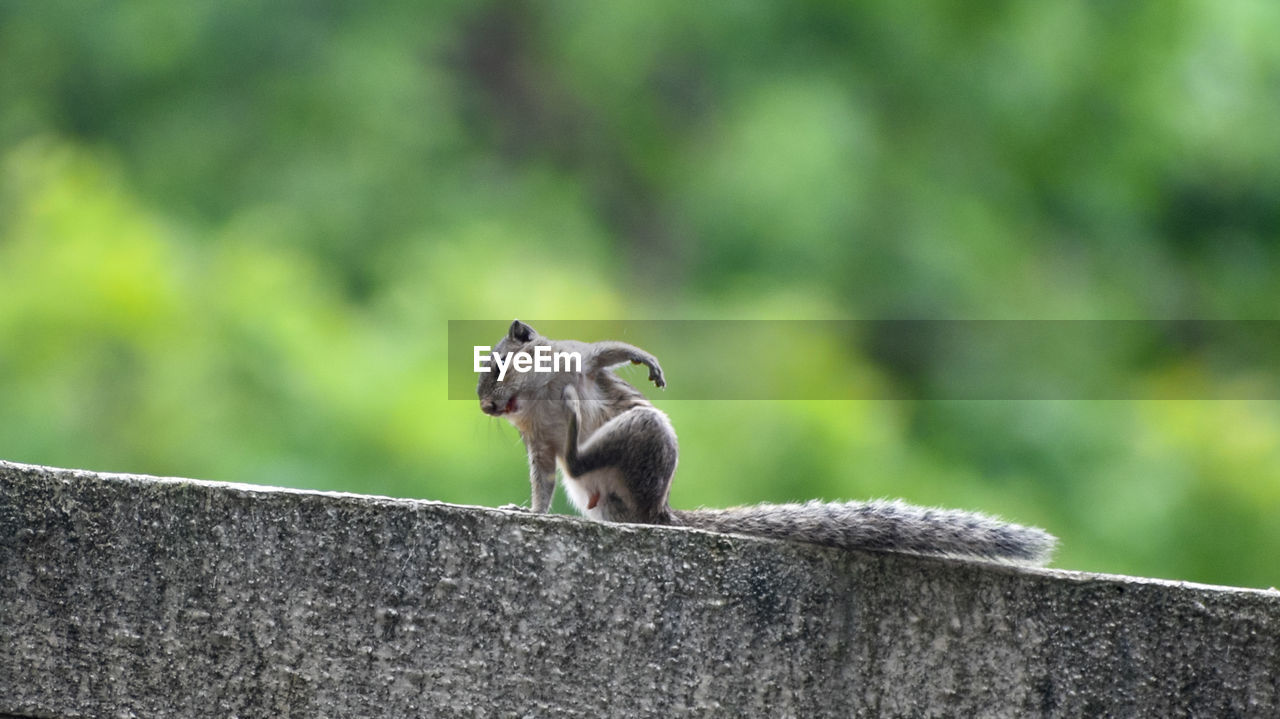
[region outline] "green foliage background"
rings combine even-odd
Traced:
[[[29,462],[497,504],[527,499],[523,450],[513,429],[481,415],[473,402],[445,399],[446,320],[530,318],[1275,318],[1280,293],[1280,5],[1262,0],[1179,0],[1126,3],[735,3],[149,2],[2,2],[0,17],[0,457]],[[1064,539],[1058,566],[1263,587],[1280,577],[1280,409],[1274,401],[1057,401],[669,402],[683,449],[674,505],[882,496],[986,510],[1050,528]],[[1214,389],[1236,382],[1190,357],[1133,381]],[[674,382],[682,359],[662,358]],[[876,365],[865,352],[849,366]]]

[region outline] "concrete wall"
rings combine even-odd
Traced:
[[[852,552],[672,529],[616,526],[433,503],[71,471],[0,463],[0,713],[25,717],[305,717],[892,716],[1280,716],[1280,593]]]

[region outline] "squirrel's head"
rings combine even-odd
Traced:
[[[524,399],[529,399],[527,373],[517,371],[513,366],[507,366],[504,374],[499,366],[498,357],[509,358],[514,353],[524,351],[540,342],[547,343],[531,326],[516,319],[511,324],[506,335],[492,348],[488,371],[480,374],[477,390],[482,412],[494,416],[507,415],[520,410],[521,390],[527,390]]]

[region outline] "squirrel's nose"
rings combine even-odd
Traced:
[[[494,414],[497,409],[497,405],[495,401],[491,399],[482,399],[480,402],[482,411],[487,414]]]

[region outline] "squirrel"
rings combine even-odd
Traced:
[[[533,513],[548,513],[554,490],[557,461],[563,471],[563,485],[572,504],[583,516],[600,521],[691,527],[711,531],[800,541],[846,549],[976,558],[1039,565],[1046,564],[1057,540],[1041,529],[1008,523],[974,512],[920,507],[897,501],[810,502],[785,504],[763,504],[725,509],[680,510],[669,507],[668,497],[678,460],[677,437],[669,418],[636,389],[610,370],[628,362],[649,367],[648,379],[661,389],[667,385],[659,360],[642,349],[617,341],[591,343],[543,338],[528,324],[515,319],[504,338],[493,349],[494,362],[480,377],[477,389],[482,412],[506,419],[518,429],[528,451]],[[534,353],[539,346],[551,351],[576,353],[582,359],[578,370],[553,372],[511,371],[511,353]]]

